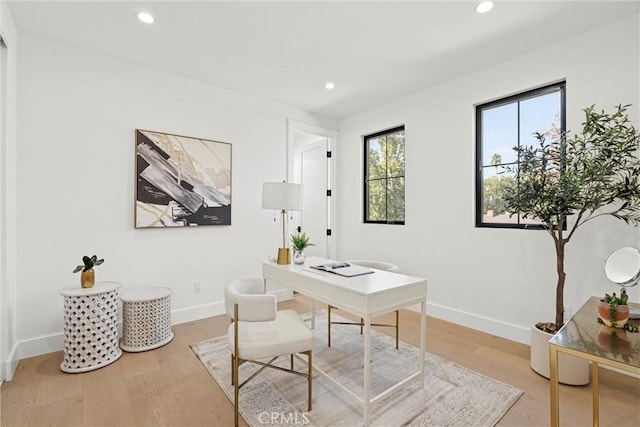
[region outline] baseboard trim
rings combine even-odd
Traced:
[[[2,377],[5,382],[12,379],[18,364],[18,360],[19,360],[17,356],[18,346],[16,344],[8,355],[8,359],[4,361],[2,368],[3,368]]]
[[[524,344],[530,345],[530,327],[524,327],[471,313],[463,311],[442,305],[427,302],[427,315],[451,322],[496,336]],[[419,312],[421,308],[409,307],[415,311]]]
[[[19,359],[22,359],[48,353],[62,350],[64,343],[64,335],[61,331],[61,333],[44,336],[28,339],[18,342],[18,348],[17,355]]]
[[[225,309],[224,302],[215,302],[217,303],[206,304],[172,311],[172,325],[184,323],[218,315],[225,314]]]

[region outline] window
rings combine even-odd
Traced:
[[[364,136],[364,162],[364,223],[400,224],[404,224],[405,218],[405,134],[404,125],[392,129]]]
[[[503,188],[518,179],[516,174],[511,170],[518,165],[518,157],[514,147],[524,145],[533,145],[537,143],[534,133],[538,132],[551,137],[565,131],[565,81],[476,106],[476,227],[529,228],[540,228],[540,222],[532,219],[522,219],[518,212],[507,212],[501,194]]]

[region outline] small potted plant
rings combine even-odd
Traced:
[[[615,292],[611,295],[605,293],[605,297],[598,302],[597,310],[600,321],[607,326],[614,328],[623,328],[627,322],[629,317],[629,306],[627,305],[628,297],[625,289],[623,290],[621,296],[617,297]]]
[[[81,276],[81,284],[82,288],[90,288],[94,286],[95,282],[95,273],[92,267],[100,265],[104,262],[104,259],[98,259],[96,255],[90,257],[85,255],[82,259],[83,261],[83,265],[79,265],[75,268],[73,272],[76,273],[82,271]]]
[[[314,244],[309,242],[309,237],[304,233],[299,233],[299,234],[291,236],[291,240],[294,252],[293,256],[293,260],[294,264],[303,264],[305,260],[304,249],[310,246],[314,246]]]

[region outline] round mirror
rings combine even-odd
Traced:
[[[630,247],[623,247],[618,249],[609,255],[605,263],[605,274],[609,280],[623,287],[629,287],[637,285],[640,278],[640,253],[636,248]]]

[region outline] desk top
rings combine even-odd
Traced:
[[[552,338],[549,342],[560,347],[571,349],[593,356],[608,360],[615,361],[636,368],[640,368],[640,333],[631,333],[627,331],[608,327],[599,323],[596,309],[597,303],[601,298],[593,296],[589,299],[575,314]],[[640,325],[640,320],[629,319],[628,323]],[[630,303],[631,306],[638,307],[638,304]]]
[[[387,312],[426,300],[427,284],[426,279],[396,273],[373,269],[374,273],[350,277],[346,277],[320,270],[312,269],[311,266],[337,261],[313,256],[307,257],[303,265],[290,264],[286,265],[280,265],[269,262],[263,262],[263,276],[268,279],[277,281],[292,289],[310,297],[355,314],[374,314]]]
[[[319,257],[311,256],[306,258],[305,263],[301,265],[290,264],[284,265],[280,265],[269,262],[263,262],[263,268],[273,268],[299,274],[308,278],[321,280],[332,285],[360,295],[370,295],[417,283],[422,283],[426,284],[426,279],[371,268],[375,273],[348,277],[343,276],[333,273],[311,268],[313,266],[329,263],[334,263],[338,261]]]

